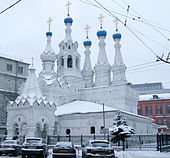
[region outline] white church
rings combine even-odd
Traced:
[[[156,126],[152,123],[152,119],[137,115],[137,111],[138,93],[132,88],[128,84],[125,73],[126,69],[121,53],[121,47],[120,43],[121,39],[121,35],[117,29],[113,35],[115,54],[113,63],[108,63],[107,54],[105,48],[106,45],[105,40],[108,33],[101,27],[97,34],[99,40],[98,47],[99,52],[96,64],[92,67],[90,56],[91,52],[90,49],[92,44],[87,35],[87,40],[83,42],[85,50],[84,52],[85,58],[83,69],[80,68],[81,55],[78,51],[78,41],[74,42],[71,34],[72,30],[73,19],[68,14],[64,21],[66,27],[65,30],[66,37],[59,44],[60,51],[56,54],[53,50],[51,44],[52,32],[46,32],[47,42],[46,48],[40,56],[43,66],[38,78],[36,76],[34,67],[31,65],[27,80],[23,86],[20,94],[15,101],[10,101],[7,107],[7,132],[8,136],[13,136],[17,135],[24,136],[42,136],[42,134],[51,135],[62,135],[69,134],[73,135],[84,134],[101,134],[102,129],[107,129],[112,127],[113,119],[118,111],[126,118],[130,126],[134,127],[136,133],[145,134],[152,134],[157,132]],[[56,63],[57,71],[54,69]],[[110,49],[111,52],[114,49]]]

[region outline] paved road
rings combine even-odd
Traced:
[[[21,156],[17,156],[17,157],[2,155],[4,156],[0,156],[0,158],[21,158]],[[77,151],[77,158],[81,158],[81,155],[80,157],[81,153],[82,152]],[[46,158],[52,158],[51,152],[49,152],[49,156]]]

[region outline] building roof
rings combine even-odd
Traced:
[[[57,110],[55,111],[55,115],[58,116],[67,114],[80,113],[97,112],[102,112],[103,110],[103,105],[98,104],[96,103],[85,101],[73,101],[75,102],[71,102],[67,104],[57,107]],[[106,106],[104,106],[104,110],[107,111],[109,111],[116,110],[116,109]]]
[[[103,112],[103,105],[91,102],[85,101],[75,101],[68,103],[61,106],[57,107],[57,110],[55,112],[55,116],[60,116],[64,115],[77,114],[82,113],[80,114],[92,113],[99,112]],[[133,115],[141,118],[146,119],[152,120],[153,119],[140,115],[125,111],[112,108],[113,107],[104,106],[104,111],[107,112],[116,111],[120,111],[125,114],[129,115]]]
[[[28,65],[29,65],[31,64],[27,62],[22,59],[21,59],[14,57],[10,57],[10,56],[6,54],[0,53],[0,58],[2,58],[10,60],[15,61]]]
[[[139,101],[143,101],[156,100],[170,99],[170,93],[163,93],[161,94],[152,94],[140,95],[139,97]]]
[[[30,73],[29,73],[26,81],[23,88],[20,96],[22,98],[23,96],[26,100],[26,98],[32,99],[36,97],[37,98],[43,98],[41,92],[39,84],[37,78],[35,74],[35,70],[32,66],[29,70],[30,70]]]

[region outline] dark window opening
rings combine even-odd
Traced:
[[[70,56],[68,56],[67,62],[67,66],[68,68],[72,68],[72,57]]]
[[[161,105],[157,105],[156,108],[156,114],[160,115],[161,113],[162,115],[162,106]]]
[[[93,125],[90,129],[90,133],[93,134],[95,134],[95,127]]]
[[[76,60],[76,68],[79,68],[79,61],[77,57]]]
[[[167,105],[166,109],[166,113],[169,114],[170,114],[170,105]]]
[[[167,119],[167,127],[170,128],[170,119]]]
[[[61,57],[61,66],[64,67],[64,59],[65,58]]]
[[[7,71],[13,72],[12,71],[12,65],[11,64],[7,64]]]
[[[146,115],[152,115],[152,106],[147,106],[145,107],[146,113]]]
[[[138,109],[138,114],[141,115],[142,115],[142,107],[139,106]]]
[[[69,47],[68,45],[68,49],[71,49],[70,45]]]
[[[66,129],[66,133],[68,136],[71,132],[70,129]]]
[[[23,74],[23,67],[18,66],[18,73]]]

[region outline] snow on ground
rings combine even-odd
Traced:
[[[116,156],[116,158],[170,158],[170,152],[161,152],[161,153],[157,151],[123,151],[125,152],[121,151],[119,152],[115,152]],[[0,158],[21,158],[21,156],[16,157],[8,156],[0,156]],[[77,150],[77,158],[81,158],[81,150],[78,152]],[[47,158],[52,158],[51,151],[50,154]]]
[[[170,152],[166,152],[150,151],[123,151],[125,152],[121,151],[119,152],[117,152],[115,153],[117,158],[170,158]]]

